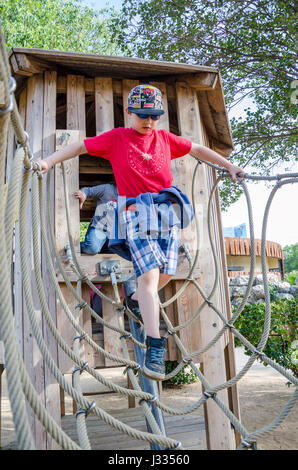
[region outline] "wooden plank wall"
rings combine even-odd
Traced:
[[[14,268],[14,306],[16,330],[19,346],[23,356],[28,373],[43,405],[47,407],[52,417],[60,424],[60,409],[59,388],[46,366],[36,343],[29,321],[23,294],[19,247],[19,222],[16,220],[15,233],[16,246]],[[19,111],[24,126],[30,137],[30,144],[35,160],[42,158],[54,150],[56,95],[55,88],[56,78],[52,73],[44,75],[36,75],[28,79],[27,87],[21,94],[19,102]],[[29,421],[36,439],[36,448],[54,450],[60,448],[48,434],[28,406]],[[40,306],[34,278],[32,272],[32,293],[34,305],[40,328],[44,333],[44,337],[54,360],[57,361],[57,345],[45,324]],[[42,274],[49,306],[55,322],[56,317],[54,295],[49,280],[43,250],[40,249]],[[27,233],[31,235],[31,204],[28,205]],[[33,266],[32,247],[28,240],[27,252],[29,260]]]
[[[66,81],[66,98],[67,102],[66,115],[67,130],[63,130],[57,131],[56,150],[69,143],[83,139],[85,135],[86,118],[85,113],[85,84],[83,76],[73,75],[68,75]],[[80,217],[78,200],[74,196],[75,190],[79,189],[79,156],[64,162],[67,186],[68,186],[68,199],[69,203],[71,231],[75,252],[80,254]],[[65,211],[64,189],[61,165],[55,165],[55,205],[56,209],[55,214],[55,231],[58,251],[65,260],[64,247],[69,244],[67,223]],[[65,313],[58,299],[57,300],[57,314],[58,330],[70,347],[73,345],[73,339],[76,335],[74,327],[70,325]],[[60,370],[64,373],[71,373],[74,367],[73,363],[63,351],[59,350],[58,362]],[[61,291],[71,311],[74,312],[75,307],[78,303],[65,284],[60,284]],[[80,318],[81,322],[84,311],[82,308]]]
[[[57,73],[55,72],[45,72],[44,77],[44,107],[43,130],[43,145],[42,149],[43,153],[42,157],[45,158],[55,151],[56,109],[56,101]],[[58,423],[61,423],[60,415],[59,388],[55,379],[46,366],[45,371],[46,390],[45,399],[46,408]],[[52,316],[53,321],[57,325],[56,311],[55,290],[50,278],[47,268],[48,265],[43,244],[41,244],[42,260],[42,277],[46,295],[47,303]],[[44,323],[44,337],[50,352],[56,363],[58,362],[58,349],[57,344],[52,335],[47,325]],[[53,178],[51,182],[50,195],[51,204],[50,209],[53,221],[54,220],[55,208],[55,183]],[[59,447],[54,440],[47,436],[47,449],[52,450],[58,449]],[[44,183],[44,198],[46,201],[46,186]],[[50,239],[49,233],[47,238]]]
[[[70,135],[69,139],[74,140],[81,138],[85,131],[85,124],[82,119],[77,124],[77,132],[74,124],[76,117],[78,113],[74,103],[83,101],[83,88],[86,95],[95,92],[95,116],[97,133],[104,132],[114,127],[114,105],[113,101],[115,93],[122,94],[123,106],[127,104],[127,96],[131,88],[139,83],[137,80],[124,80],[115,82],[108,78],[97,77],[93,80],[89,79],[84,81],[80,76],[79,89],[76,80],[72,76],[62,80],[58,76],[58,88],[60,92],[64,91],[67,95],[67,115],[67,122],[71,123],[72,131],[66,130]],[[64,212],[64,198],[60,170],[56,167],[56,228],[58,249],[63,254],[63,249],[67,241],[67,231]],[[95,334],[95,340],[106,349],[117,354],[119,353],[116,338],[118,334],[104,327],[103,334]],[[69,188],[69,199],[79,185],[76,158],[66,162],[67,168],[67,176]],[[74,333],[72,327],[68,327],[68,322],[58,303],[58,323],[60,332],[70,345]],[[157,86],[162,90],[165,100],[165,113],[159,123],[159,127],[169,130],[169,119],[167,101],[167,88],[165,83],[159,82],[152,82],[151,84]],[[101,357],[95,352],[89,352],[88,359],[90,364],[98,367],[116,365],[110,361]],[[83,170],[90,164],[90,171],[106,171],[106,167],[98,166],[99,159],[83,156],[84,165]],[[72,213],[75,219],[72,228],[74,236],[78,239],[78,202],[72,198]],[[72,369],[72,364],[63,352],[59,352],[59,363],[64,373],[69,373]],[[99,261],[98,257],[87,256],[78,254],[81,267]],[[103,302],[103,318],[111,319],[111,314],[108,302]],[[174,342],[168,353],[173,359],[177,358],[177,350]],[[91,329],[91,319],[84,316],[83,325],[85,329]],[[130,126],[128,114],[124,113],[124,123],[126,127]],[[57,131],[57,143],[63,131]],[[63,293],[66,288],[62,282],[60,283]],[[188,238],[193,238],[191,228]],[[76,106],[82,108],[82,103]],[[185,267],[187,260],[183,259]],[[110,290],[108,286],[102,288]],[[67,299],[70,294],[66,293]],[[184,330],[182,336],[186,334]],[[184,339],[188,339],[188,334]],[[73,275],[71,279],[75,280]],[[88,296],[86,293],[86,301]]]
[[[57,78],[55,72],[47,72],[44,77],[36,75],[28,80],[28,86],[21,96],[20,106],[26,127],[31,136],[31,142],[35,158],[51,153],[54,148],[55,120],[55,96],[57,90],[65,89],[67,102],[66,131],[71,139],[83,139],[86,133],[85,99],[87,90],[95,93],[95,116],[96,132],[100,133],[111,129],[115,124],[113,93],[113,81],[109,78],[97,77],[93,80],[85,80],[83,76],[68,75],[65,79]],[[200,114],[199,104],[196,92],[185,84],[177,82],[176,89],[163,83],[151,82],[162,90],[165,97],[169,89],[171,93],[171,106],[173,106],[173,96],[176,96],[177,115],[180,135],[193,141],[209,145]],[[210,248],[207,236],[207,203],[214,177],[213,172],[204,165],[200,165],[197,178],[197,189],[195,202],[200,226],[200,278],[197,272],[197,278],[206,293],[210,292],[214,279],[214,266],[210,254]],[[44,366],[34,343],[29,325],[20,304],[16,317],[19,332],[24,331],[24,336],[19,335],[26,362],[31,365],[30,373],[45,403],[59,410],[56,399],[50,399],[56,392],[57,387],[47,396],[47,384],[51,380],[44,372]],[[197,321],[180,332],[181,339],[189,352],[198,349],[212,339],[221,327],[221,322],[214,311],[206,307]],[[221,413],[210,399],[206,405],[206,414],[209,448],[227,449],[233,447],[233,439],[229,420]],[[226,372],[224,351],[229,339],[227,335],[196,361],[202,363],[205,376],[212,385],[226,381]],[[92,258],[80,256],[79,233],[79,222],[80,218],[78,202],[73,196],[73,192],[79,188],[79,156],[66,162],[66,168],[72,224],[72,233],[79,261],[84,258],[87,265]],[[191,284],[174,305],[168,307],[167,312],[174,324],[185,322],[202,302],[201,296]],[[67,232],[64,209],[64,199],[61,181],[61,171],[57,165],[55,169],[55,189],[55,226],[58,248],[62,253],[67,240],[66,236]],[[187,156],[172,161],[172,169],[174,176],[174,183],[191,198],[191,182],[196,163],[193,158]],[[104,327],[103,333],[93,338],[107,350],[120,355],[118,334]],[[212,235],[221,264],[224,256],[218,217],[218,208],[214,201],[212,216]],[[72,344],[74,332],[57,301],[57,321],[59,330],[68,343]],[[219,288],[212,300],[227,316],[226,288],[224,276],[219,272]],[[195,255],[197,244],[194,221],[191,226],[181,234],[181,241],[189,246],[191,254]],[[101,357],[85,345],[85,357],[89,364],[99,367],[117,365]],[[70,373],[74,364],[59,350],[58,363],[63,373]],[[125,105],[128,92],[138,82],[134,80],[122,80],[122,91],[117,89],[118,97],[121,92]],[[183,280],[176,279],[165,288],[165,299],[170,297],[183,285]],[[74,310],[77,302],[62,281],[60,285],[70,309]],[[117,321],[110,303],[103,302],[103,317],[109,321]],[[90,316],[82,309],[81,321],[83,328],[91,334],[92,328]],[[177,348],[170,337],[168,344],[167,359],[177,359]],[[41,446],[47,441],[42,430],[32,417],[31,419]],[[170,124],[166,98],[166,112],[160,121],[160,127],[169,130]],[[111,284],[103,282],[103,292],[112,296]],[[82,295],[88,302],[90,298],[89,289],[84,285]],[[223,391],[218,394],[223,401],[228,404],[227,392]],[[129,121],[124,113],[124,125],[128,127]],[[43,263],[43,276],[47,277],[46,266]],[[35,293],[36,311],[40,309]],[[49,301],[54,314],[53,297]],[[189,271],[186,262],[185,275]],[[47,446],[55,446],[48,440]],[[46,281],[49,291],[50,298],[50,284]],[[31,258],[31,247],[27,249]],[[51,341],[47,332],[47,341]],[[56,349],[53,344],[53,356]]]

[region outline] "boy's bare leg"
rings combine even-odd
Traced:
[[[159,323],[159,306],[158,289],[160,276],[159,267],[157,267],[145,273],[138,277],[138,287],[137,291],[138,301],[145,329],[147,334],[153,338],[160,338]]]
[[[159,279],[158,286],[157,288],[158,292],[171,280],[172,276],[172,275],[161,273],[159,275]],[[134,300],[138,300],[138,288],[134,294],[133,294],[131,298]]]

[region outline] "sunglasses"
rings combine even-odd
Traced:
[[[151,117],[151,119],[155,121],[160,119],[160,115],[151,115],[143,114],[133,113],[136,114],[139,118],[144,119],[146,119],[150,117]]]

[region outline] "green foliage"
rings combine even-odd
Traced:
[[[270,301],[273,302],[277,299],[278,289],[276,285],[269,283],[269,287]]]
[[[216,67],[220,70],[228,112],[248,98],[254,107],[246,108],[242,117],[230,119],[235,149],[231,155],[230,162],[248,168],[248,172],[269,173],[273,167],[285,162],[293,162],[296,154],[297,128],[296,122],[298,108],[295,103],[297,94],[296,46],[297,42],[297,6],[294,0],[283,1],[279,0],[234,1],[202,0],[167,0],[163,2],[152,0],[124,0],[121,14],[111,22],[113,36],[125,54],[148,59],[163,60]],[[223,184],[221,188],[221,195],[224,208],[239,197],[241,191],[232,191]]]
[[[14,47],[38,48],[105,54],[116,54],[118,49],[111,40],[111,35],[107,27],[108,23],[107,8],[97,11],[82,5],[80,0],[0,0],[0,15],[3,30],[8,50]],[[117,17],[114,10],[114,17]]]
[[[287,280],[290,284],[295,285],[296,283],[296,278],[298,278],[298,270],[293,270],[295,271],[292,271],[286,274],[286,276],[285,276]]]
[[[283,299],[278,299],[271,304],[271,328],[269,337],[266,345],[263,351],[269,357],[285,368],[290,369],[294,376],[298,377],[298,362],[294,359],[295,352],[293,348],[293,342],[297,339],[298,313],[297,303],[298,298],[293,300]],[[242,313],[234,324],[243,336],[252,344],[257,348],[263,332],[265,316],[265,304],[253,304],[251,305],[246,305]],[[241,346],[242,344],[235,336],[235,346]],[[245,347],[245,353],[251,357],[252,352]]]
[[[84,241],[85,240],[85,236],[89,225],[89,222],[80,222],[80,241]]]
[[[298,270],[298,243],[290,245],[288,245],[283,248],[284,262],[284,268],[286,273],[288,273],[295,270]]]
[[[180,371],[175,377],[164,382],[164,384],[171,385],[177,385],[195,383],[193,382],[199,381],[197,377],[190,366],[186,365]],[[166,374],[168,374],[174,370],[178,365],[178,361],[166,361]]]

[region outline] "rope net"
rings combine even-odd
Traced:
[[[219,267],[211,232],[211,202],[220,180],[230,176],[222,168],[209,164],[221,172],[211,191],[208,207],[208,228],[211,249],[215,267],[215,279],[210,294],[206,294],[193,276],[199,257],[198,248],[193,261],[188,257],[189,273],[183,285],[172,298],[160,304],[160,311],[167,330],[167,336],[171,335],[181,353],[182,359],[176,369],[166,375],[165,380],[172,378],[188,363],[201,382],[204,391],[199,399],[192,405],[183,409],[175,409],[166,405],[158,398],[142,390],[136,373],[141,374],[140,364],[130,359],[126,342],[128,338],[138,347],[145,348],[144,344],[136,339],[124,326],[124,310],[132,321],[140,322],[128,308],[123,306],[119,296],[117,278],[110,273],[115,298],[107,297],[86,277],[78,262],[71,235],[67,185],[63,163],[63,171],[66,215],[69,235],[69,263],[77,278],[75,289],[69,279],[57,248],[49,205],[44,202],[44,180],[38,164],[34,160],[30,149],[28,136],[23,128],[14,97],[15,81],[11,76],[3,38],[0,30],[0,80],[4,85],[4,99],[0,109],[0,181],[1,189],[0,224],[0,238],[6,242],[0,244],[0,339],[4,342],[8,390],[19,449],[36,449],[26,410],[26,400],[48,433],[63,449],[91,449],[86,424],[87,414],[92,413],[109,425],[132,438],[159,445],[163,449],[183,449],[180,442],[163,434],[152,412],[151,403],[164,412],[176,416],[192,413],[210,399],[214,401],[242,437],[237,449],[258,449],[257,440],[280,425],[296,404],[298,390],[298,380],[289,372],[263,353],[270,331],[270,297],[267,276],[265,247],[267,222],[271,203],[279,187],[298,181],[298,173],[279,175],[275,177],[259,177],[247,175],[237,181],[243,188],[247,202],[251,240],[251,260],[249,282],[244,298],[229,321],[211,300],[218,287]],[[13,301],[11,289],[11,273],[15,212],[17,201],[19,209],[19,248],[26,309],[35,339],[47,367],[60,386],[78,405],[76,418],[79,446],[60,428],[42,403],[31,381],[20,353],[14,323]],[[295,386],[293,394],[275,419],[264,428],[248,432],[235,415],[218,396],[218,392],[233,386],[244,376],[258,358],[269,364]],[[259,343],[256,348],[234,327],[234,323],[242,312],[250,293],[253,282],[255,258],[254,231],[250,197],[244,180],[276,180],[265,209],[262,233],[262,267],[265,296],[265,317],[264,328]],[[253,353],[243,368],[228,381],[212,386],[194,362],[195,356],[207,352],[227,331],[231,332]],[[83,369],[99,382],[119,394],[138,398],[151,432],[140,431],[119,421],[83,396],[80,384],[80,374]],[[197,320],[204,307],[212,308],[221,320],[223,326],[210,342],[197,351],[187,351],[177,334]],[[76,330],[72,350],[60,334],[51,316],[42,277],[39,232],[40,228],[48,268],[57,296],[70,323]],[[119,386],[106,378],[81,358],[79,346],[82,341],[87,342],[95,351],[118,364],[125,366],[132,385],[132,389]],[[59,369],[50,352],[40,327],[33,301],[31,281],[33,271],[43,317],[58,345],[74,362],[73,385],[69,384]],[[115,355],[104,350],[80,327],[79,316],[83,307],[97,322],[119,333],[123,355]],[[173,326],[164,309],[177,299],[191,283],[201,294],[203,301],[193,315],[181,325]],[[112,325],[97,314],[82,298],[82,283],[86,283],[100,297],[113,304],[117,312],[118,326]],[[17,143],[5,197],[6,148],[9,123],[13,126]],[[78,303],[73,313],[68,306],[59,286],[53,262],[53,255],[65,282]],[[26,229],[30,188],[32,231],[30,235]],[[29,263],[27,249],[29,236],[33,246],[33,267]],[[52,171],[47,174],[47,197],[50,202],[50,182]],[[200,163],[199,158],[193,177],[192,193],[194,202],[196,172]],[[195,212],[197,241],[199,237],[197,217]],[[50,234],[50,244],[48,239],[47,228]],[[46,219],[45,204],[48,210]]]

